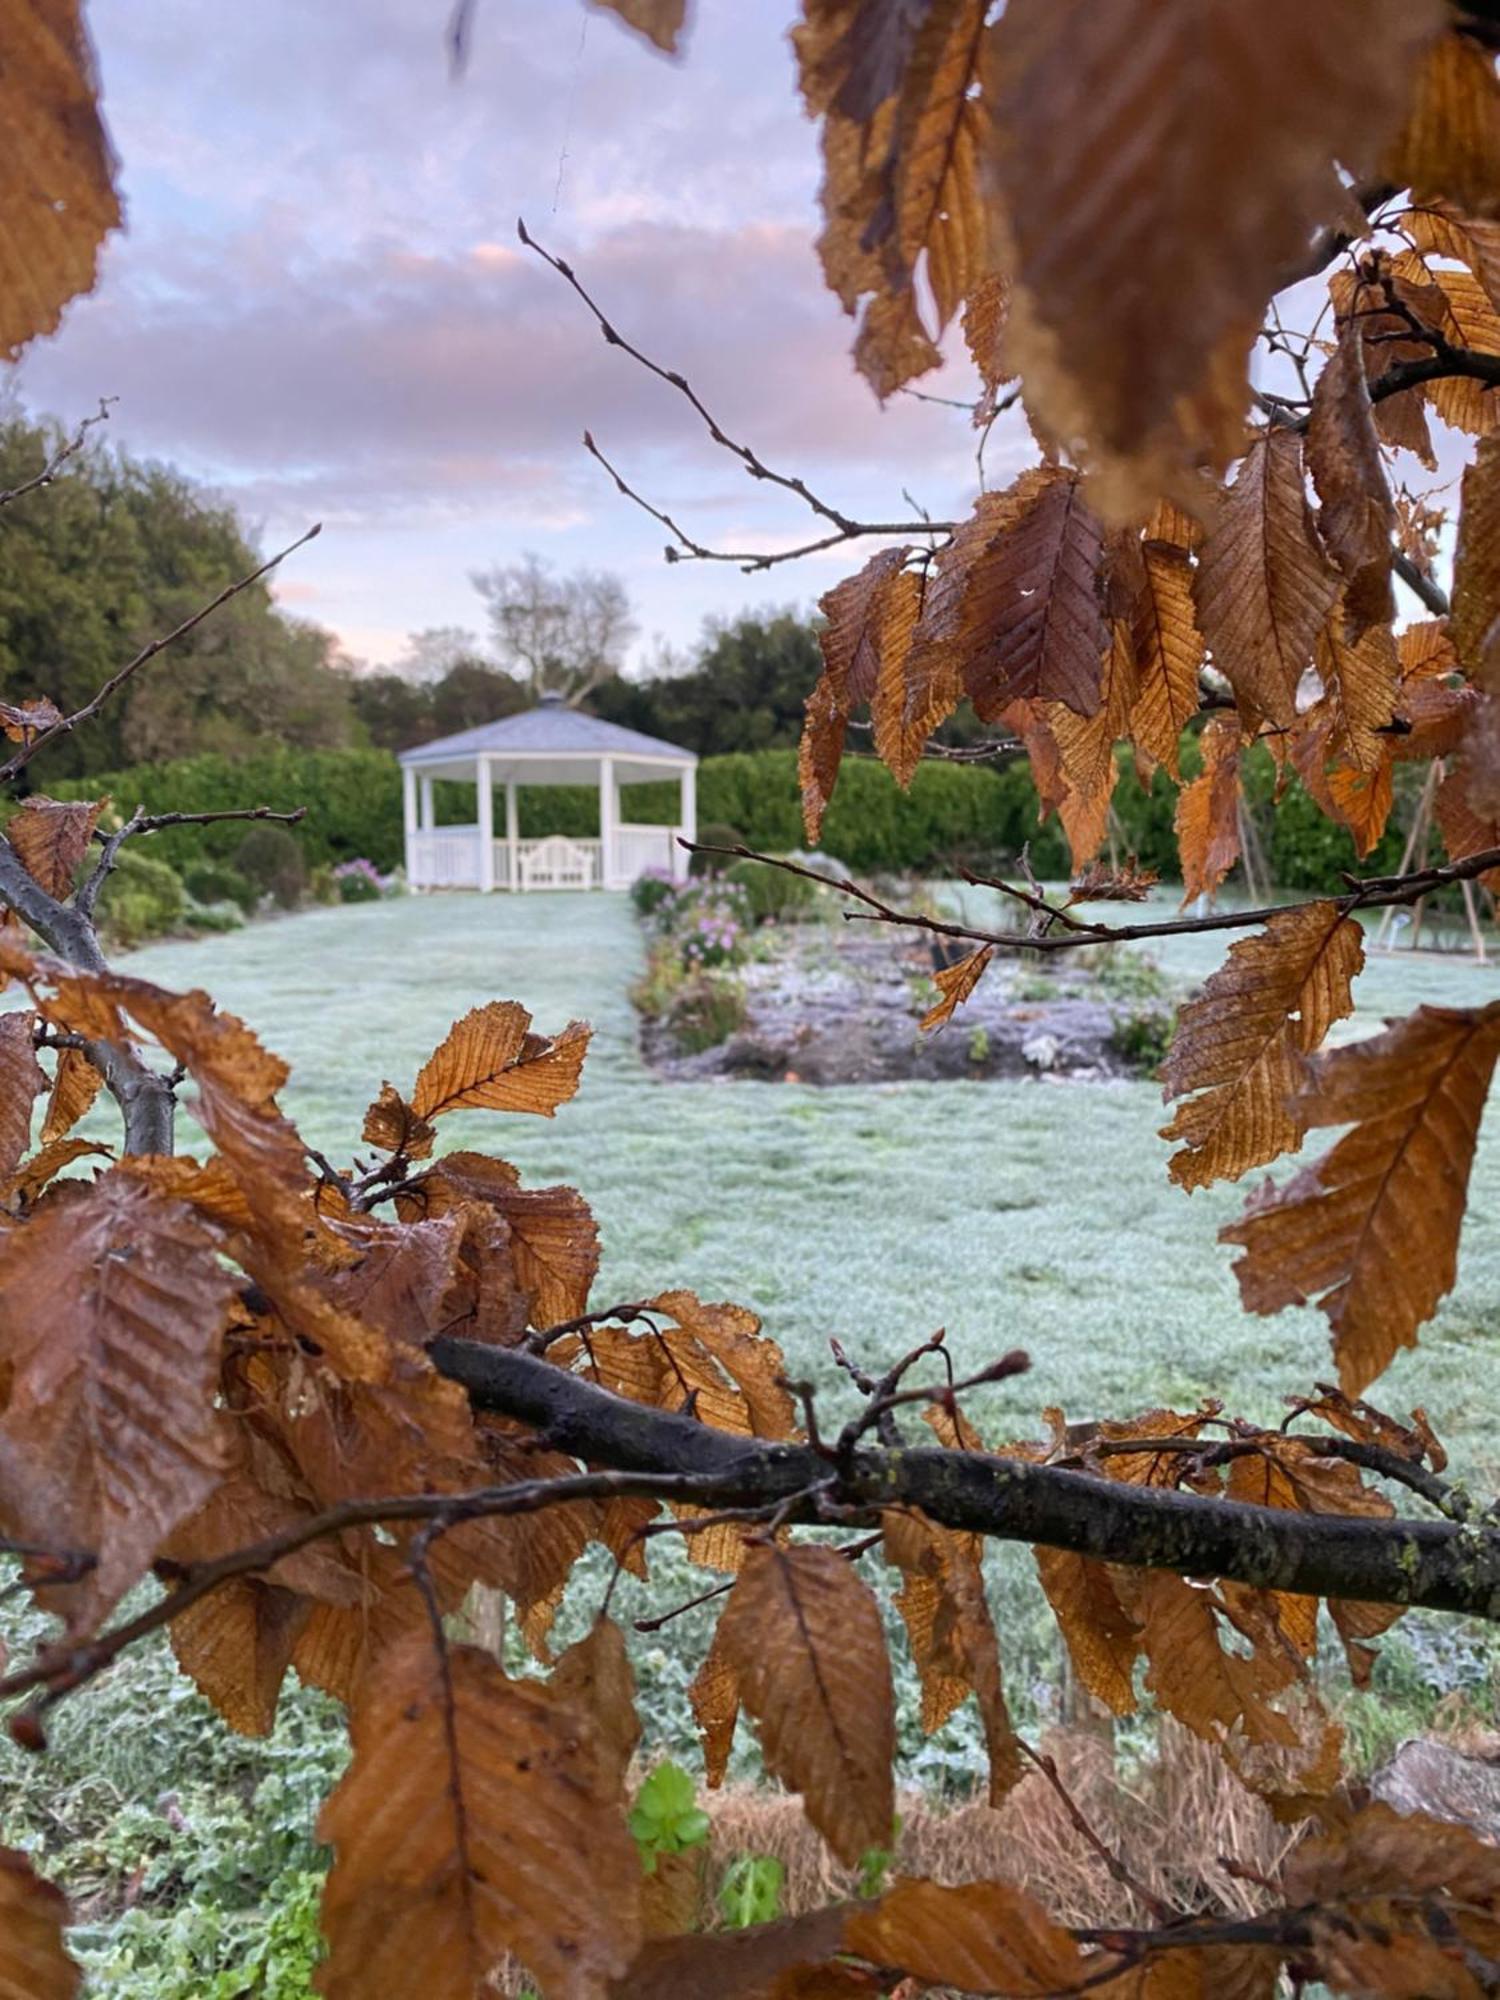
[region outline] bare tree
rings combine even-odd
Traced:
[[[637,631],[625,586],[609,571],[582,568],[558,577],[546,562],[528,551],[519,562],[472,573],[472,582],[487,605],[498,660],[527,682],[534,697],[555,693],[576,706],[589,692],[620,669],[625,651]]]
[[[484,661],[483,648],[478,635],[469,629],[445,624],[410,633],[405,647],[391,670],[413,683],[427,685],[443,679],[457,664]]]

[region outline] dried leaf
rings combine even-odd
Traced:
[[[599,1761],[600,1790],[623,1801],[627,1773],[641,1736],[635,1703],[635,1682],[621,1629],[613,1620],[601,1615],[583,1636],[560,1655],[548,1683],[558,1701],[588,1719]]]
[[[63,720],[62,713],[48,696],[26,700],[18,704],[0,701],[0,729],[11,741],[24,742],[32,740],[44,731],[54,727]]]
[[[843,580],[818,601],[825,622],[818,638],[825,662],[822,678],[808,698],[798,765],[808,840],[816,842],[837,777],[849,713],[857,704],[875,704],[877,729],[886,741],[880,753],[890,761],[893,728],[900,739],[900,667],[910,644],[922,593],[918,577],[905,569],[909,547],[878,552],[855,576]],[[926,732],[912,751],[913,767]]]
[[[1204,654],[1204,640],[1195,618],[1192,568],[1184,551],[1164,541],[1148,540],[1142,548],[1144,581],[1132,624],[1138,690],[1129,723],[1131,735],[1142,750],[1165,768],[1174,779],[1180,776],[1179,749],[1182,733],[1200,705],[1199,674]]]
[[[40,1134],[42,1143],[49,1144],[61,1138],[88,1112],[103,1085],[103,1075],[84,1051],[66,1046],[58,1051],[56,1071]]]
[[[689,1687],[689,1700],[703,1743],[706,1782],[711,1790],[722,1785],[732,1747],[733,1736],[740,1709],[740,1687],[738,1677],[726,1658],[717,1635]]]
[[[1408,188],[1418,201],[1444,197],[1479,216],[1493,214],[1500,208],[1500,93],[1493,54],[1465,35],[1451,31],[1434,42],[1422,60],[1411,110],[1386,159],[1385,173],[1394,186]]]
[[[687,15],[687,0],[588,0],[593,7],[614,12],[623,23],[665,52],[675,54]]]
[[[1330,1321],[1341,1386],[1347,1395],[1358,1395],[1416,1335],[1454,1281],[1458,1238],[1478,1127],[1500,1043],[1500,1004],[1478,1009],[1423,1008],[1379,1035],[1316,1058],[1296,1109],[1307,1125],[1353,1125],[1330,1152],[1281,1188],[1253,1197],[1242,1219],[1221,1231],[1221,1239],[1244,1247],[1236,1268],[1246,1310],[1265,1314],[1316,1299]]]
[[[1467,757],[1461,756],[1445,771],[1432,802],[1448,858],[1456,861],[1500,847],[1500,815],[1493,810],[1482,812],[1476,808],[1471,787],[1473,776]],[[1493,892],[1500,888],[1500,866],[1486,870],[1478,879],[1481,884]]]
[[[737,1931],[708,1935],[685,1935],[648,1940],[623,1979],[610,1989],[611,2000],[691,2000],[692,1996],[712,1995],[714,2000],[812,2000],[848,2000],[848,1994],[871,1994],[867,1984],[848,1989],[836,1985],[786,1986],[778,1976],[829,1958],[841,1948],[848,1906],[835,1906]]]
[[[1218,1743],[1238,1728],[1251,1743],[1294,1746],[1298,1738],[1286,1717],[1267,1703],[1299,1678],[1300,1664],[1289,1648],[1261,1646],[1247,1655],[1221,1644],[1221,1626],[1228,1623],[1226,1607],[1214,1590],[1165,1571],[1119,1572],[1128,1581],[1127,1608],[1140,1625],[1142,1647],[1149,1661],[1146,1684],[1168,1711],[1206,1741]]]
[[[784,1440],[795,1436],[797,1407],[785,1384],[786,1360],[778,1343],[763,1334],[760,1318],[750,1310],[728,1302],[705,1303],[690,1291],[679,1289],[661,1294],[647,1302],[647,1311],[668,1315],[731,1379],[742,1396],[750,1433],[765,1438]]]
[[[1500,311],[1500,222],[1467,213],[1446,201],[1435,201],[1430,205],[1409,210],[1401,219],[1402,228],[1419,250],[1465,263],[1494,307]]]
[[[435,1127],[417,1115],[390,1082],[383,1082],[379,1096],[366,1111],[361,1135],[366,1143],[390,1154],[417,1160],[430,1156],[435,1138]]]
[[[551,1115],[577,1092],[581,1068],[592,1031],[585,1023],[571,1022],[553,1039],[530,1033],[531,1015],[515,1001],[503,1001],[478,1006],[459,1020],[421,1070],[410,1100],[416,1117],[427,1120],[464,1107]]]
[[[971,997],[993,956],[993,947],[984,946],[969,954],[954,964],[936,969],[933,976],[941,997],[922,1018],[920,1026],[923,1031],[931,1031],[948,1022],[956,1009]]]
[[[1441,326],[1445,307],[1442,293],[1434,287],[1416,285],[1392,270],[1387,259],[1377,253],[1363,260],[1356,270],[1338,269],[1330,275],[1329,288],[1339,339],[1352,338],[1360,343],[1365,378],[1372,391],[1372,421],[1382,443],[1412,451],[1430,471],[1436,468],[1422,387],[1410,387],[1374,400],[1374,387],[1388,371],[1402,364],[1426,358],[1432,350],[1412,329],[1412,318],[1435,327]]]
[[[1483,439],[1463,476],[1449,633],[1463,666],[1473,681],[1500,694],[1500,437]]]
[[[1080,1952],[1069,1933],[1054,1923],[1036,1900],[1012,1885],[991,1880],[950,1887],[915,1877],[894,1881],[874,1907],[857,1909],[846,1922],[844,1948],[879,1965],[896,1967],[920,1981],[978,1992],[996,1992],[1014,1996],[1041,1996],[1075,1989],[1081,1974]]]
[[[72,1137],[53,1141],[43,1146],[3,1183],[5,1201],[12,1207],[29,1208],[44,1190],[66,1167],[87,1156],[113,1157],[108,1146]]]
[[[1314,643],[1337,597],[1338,581],[1323,552],[1306,499],[1300,437],[1284,427],[1255,439],[1210,525],[1194,579],[1194,596],[1200,624],[1216,665],[1232,685],[1244,719],[1253,726],[1263,717],[1284,728],[1294,720],[1297,685],[1312,659]]]
[[[1344,617],[1337,610],[1318,641],[1317,665],[1333,718],[1328,744],[1336,756],[1356,770],[1373,773],[1384,767],[1390,759],[1390,730],[1394,719],[1400,668],[1394,635],[1387,624],[1372,624],[1353,645],[1346,640]]]
[[[37,1876],[28,1857],[15,1849],[0,1848],[0,1993],[7,2000],[71,2000],[80,1990],[82,1974],[65,1949],[64,1938],[70,1915],[65,1897],[53,1884]]]
[[[624,1973],[639,1946],[639,1866],[605,1757],[583,1715],[534,1682],[509,1680],[487,1653],[468,1646],[437,1648],[430,1632],[414,1635],[377,1659],[352,1715],[353,1763],[323,1809],[318,1831],[336,1850],[322,1905],[330,1959],[319,1977],[329,2000],[362,2000],[418,1990],[436,2000],[470,2000],[510,1950],[556,2000],[595,2000],[607,1981]]]
[[[982,426],[993,417],[997,390],[1012,374],[1004,354],[1004,338],[1008,290],[1007,282],[1001,273],[992,271],[980,279],[966,298],[963,313],[963,334],[970,357],[981,379],[984,393],[976,410],[975,422]]]
[[[99,250],[106,234],[121,225],[121,210],[113,184],[115,161],[98,110],[93,58],[78,0],[10,0],[2,15],[6,62],[0,76],[0,128],[6,132],[7,169],[0,187],[0,205],[8,220],[0,257],[0,354],[11,360],[32,337],[55,331],[67,302],[95,285]]]
[[[64,899],[71,895],[76,874],[86,854],[101,811],[108,802],[102,799],[88,803],[60,802],[38,794],[27,798],[5,827],[5,834],[28,872],[52,898]]]
[[[1033,1551],[1042,1586],[1056,1618],[1078,1679],[1093,1696],[1117,1715],[1130,1714],[1136,1706],[1132,1682],[1134,1663],[1140,1651],[1139,1629],[1122,1607],[1107,1565],[1071,1552],[1037,1546]]]
[[[1236,447],[1224,420],[1224,347],[1232,342],[1244,409],[1244,358],[1267,301],[1301,260],[1318,225],[1344,217],[1348,201],[1336,166],[1364,175],[1408,107],[1410,66],[1444,21],[1439,6],[1398,0],[1325,0],[1317,8],[1276,0],[1250,24],[1238,0],[1212,0],[1184,9],[1138,0],[1102,7],[1089,0],[1011,0],[994,31],[995,172],[1007,213],[1012,275],[1018,293],[1010,338],[1029,401],[1052,433],[1137,468],[1129,492],[1151,504],[1185,461],[1219,463]],[[1183,413],[1194,400],[1206,408],[1195,423]]]
[[[987,269],[988,241],[977,168],[983,116],[975,93],[986,12],[985,0],[927,0],[919,8],[869,5],[867,0],[812,0],[792,36],[808,112],[825,119],[821,200],[826,222],[818,247],[827,281],[851,312],[870,294],[855,345],[856,364],[883,398],[940,360],[921,318],[914,289],[920,262],[930,291],[939,334]]]
[[[1352,982],[1365,963],[1361,928],[1331,901],[1300,906],[1270,918],[1263,931],[1233,944],[1225,964],[1210,977],[1201,994],[1183,1005],[1162,1071],[1164,1099],[1184,1099],[1161,1136],[1182,1146],[1169,1163],[1170,1177],[1189,1189],[1240,1175],[1295,1148],[1305,1134],[1292,1097],[1302,1078],[1303,1058],[1321,1045],[1330,1025],[1353,1011]]]
[[[1239,859],[1240,730],[1233,718],[1219,711],[1209,716],[1198,739],[1203,761],[1202,772],[1180,793],[1174,818],[1184,881],[1183,907],[1201,895],[1211,895]]]
[[[762,1544],[749,1552],[721,1618],[716,1645],[737,1677],[744,1706],[756,1721],[768,1769],[803,1797],[807,1815],[841,1861],[853,1866],[868,1848],[889,1844],[893,1821],[894,1707],[889,1665],[877,1602],[846,1561],[827,1546],[801,1545],[787,1549]]]
[[[1074,872],[1089,866],[1104,839],[1117,773],[1114,746],[1126,734],[1137,693],[1136,663],[1130,628],[1121,620],[1112,626],[1112,642],[1102,663],[1101,706],[1094,716],[1083,719],[1061,704],[1044,704],[1042,713],[1057,749],[1066,788],[1057,808],[1069,839]]]
[[[1363,345],[1358,329],[1346,326],[1315,387],[1307,435],[1307,464],[1322,506],[1319,524],[1330,555],[1344,577],[1343,608],[1346,638],[1353,644],[1372,625],[1391,622],[1395,611],[1391,574],[1395,513],[1365,378]]]
[[[49,1606],[65,1609],[74,1630],[89,1626],[146,1570],[164,1536],[200,1506],[222,1476],[223,1452],[215,1401],[221,1333],[235,1285],[213,1238],[188,1209],[113,1171],[91,1184],[70,1183],[0,1246],[0,1286],[5,1298],[5,1357],[13,1373],[11,1397],[0,1423],[0,1489],[6,1514],[23,1537],[96,1552],[98,1565],[81,1582],[49,1595]]]
[[[34,1101],[47,1087],[47,1078],[36,1058],[33,1041],[36,1015],[27,1009],[0,1014],[0,1179],[9,1179],[29,1146]]]

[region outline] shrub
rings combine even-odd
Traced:
[[[722,879],[743,891],[748,913],[753,923],[797,921],[818,906],[818,889],[807,878],[757,862],[741,859],[726,870]]]
[[[732,847],[749,844],[735,826],[728,823],[711,820],[697,828],[697,842],[710,847]],[[690,873],[695,876],[715,876],[726,872],[730,858],[722,854],[694,851],[689,858]]]
[[[185,909],[182,920],[182,928],[192,935],[206,935],[228,933],[243,927],[245,917],[234,903],[225,902],[211,905],[191,904]]]
[[[679,940],[682,961],[686,970],[702,970],[738,964],[743,956],[749,914],[743,893],[736,885],[721,884],[675,900],[671,913],[672,929]]]
[[[301,847],[288,829],[274,824],[254,825],[244,836],[236,852],[235,865],[259,891],[269,895],[283,909],[296,908],[306,888],[307,870]]]
[[[686,1053],[695,1053],[717,1046],[743,1025],[746,1014],[745,994],[739,981],[725,974],[699,971],[688,978],[676,992],[665,1019],[679,1047]]]
[[[245,916],[253,913],[257,900],[256,889],[243,873],[228,864],[209,860],[192,862],[183,872],[182,881],[187,893],[198,903],[206,906],[227,903],[235,904]]]
[[[1109,1039],[1114,1050],[1129,1067],[1145,1075],[1154,1077],[1165,1059],[1174,1032],[1175,1014],[1169,1006],[1146,1005],[1137,1008],[1116,1021]]]
[[[678,886],[665,871],[652,869],[637,877],[630,890],[633,906],[640,917],[648,919],[664,909],[676,895]]]
[[[321,906],[336,905],[341,899],[339,886],[333,867],[324,862],[314,866],[309,872],[307,887],[308,900]]]
[[[367,902],[380,899],[389,892],[391,884],[367,858],[360,857],[337,865],[332,872],[339,900],[345,903]]]
[[[166,862],[124,846],[117,855],[115,865],[101,892],[98,908],[101,926],[114,943],[129,948],[181,928],[188,903],[182,881]]]

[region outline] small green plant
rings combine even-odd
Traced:
[[[1124,1062],[1133,1069],[1149,1076],[1155,1076],[1165,1058],[1174,1030],[1174,1016],[1170,1009],[1148,1006],[1135,1009],[1116,1020],[1110,1036],[1111,1046]]]
[[[987,1062],[992,1052],[991,1038],[988,1029],[981,1023],[970,1030],[968,1041],[968,1058],[971,1064],[980,1066]]]
[[[631,886],[630,893],[633,906],[642,920],[665,914],[666,910],[678,893],[678,884],[664,870],[652,869],[637,877]]]
[[[1059,990],[1055,978],[1045,969],[1021,974],[1013,983],[1011,990],[1012,998],[1021,1003],[1045,1003],[1059,998]]]
[[[745,844],[743,836],[737,828],[725,822],[709,821],[698,828],[697,840],[701,845],[712,848],[736,847]],[[690,873],[695,876],[714,876],[724,873],[732,858],[723,854],[694,851],[689,858]]]
[[[766,1855],[744,1855],[731,1862],[718,1891],[718,1903],[728,1929],[743,1929],[777,1920],[782,1913],[784,1866],[778,1858]]]
[[[668,1759],[657,1765],[639,1787],[629,1817],[629,1828],[637,1846],[645,1873],[654,1873],[659,1856],[703,1845],[708,1839],[710,1824],[708,1815],[698,1806],[692,1776],[680,1765]]]
[[[99,899],[100,920],[109,939],[122,946],[134,946],[181,928],[187,905],[183,884],[172,868],[162,861],[126,847],[121,849]]]
[[[667,1012],[667,1022],[679,1047],[686,1053],[697,1053],[719,1045],[743,1025],[746,1015],[745,993],[739,981],[723,973],[701,972],[687,978],[676,993]]]
[[[256,889],[240,871],[223,862],[202,860],[191,863],[184,871],[182,878],[186,891],[197,903],[208,906],[231,902],[247,916],[253,913],[257,899]]]
[[[812,914],[817,906],[818,892],[816,885],[807,878],[758,862],[741,859],[725,870],[722,880],[743,892],[747,912],[753,924],[797,922]]]
[[[252,827],[236,850],[235,866],[262,893],[269,894],[279,907],[286,909],[296,908],[306,889],[307,872],[302,850],[296,839],[281,825],[267,824]]]
[[[860,1898],[875,1899],[884,1893],[889,1875],[896,1858],[896,1844],[899,1838],[902,1823],[899,1813],[893,1820],[891,1843],[888,1847],[874,1847],[866,1851],[860,1858],[856,1892]]]
[[[1125,949],[1115,946],[1104,946],[1094,952],[1087,948],[1079,955],[1089,961],[1100,989],[1111,998],[1136,1002],[1157,1001],[1167,999],[1172,991],[1171,983],[1155,958],[1148,953]]]
[[[244,919],[237,907],[227,902],[211,906],[191,905],[185,909],[181,926],[192,935],[211,935],[231,932],[243,927]]]

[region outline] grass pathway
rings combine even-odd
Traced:
[[[627,988],[640,962],[640,932],[623,895],[428,898],[314,912],[205,943],[161,945],[133,956],[131,969],[173,985],[207,984],[294,1065],[287,1105],[311,1142],[338,1158],[355,1146],[363,1109],[385,1076],[404,1088],[454,1016],[488,997],[520,998],[546,1031],[579,1014],[597,1030],[580,1096],[551,1122],[470,1114],[447,1121],[447,1140],[507,1152],[532,1182],[566,1178],[581,1187],[598,1213],[606,1249],[597,1302],[677,1283],[760,1310],[795,1369],[828,1379],[827,1335],[874,1363],[942,1324],[963,1363],[1021,1344],[1034,1356],[1031,1375],[990,1394],[990,1428],[1033,1434],[1049,1402],[1078,1417],[1215,1393],[1246,1414],[1274,1414],[1278,1396],[1329,1372],[1325,1321],[1310,1311],[1257,1319],[1244,1315],[1216,1227],[1241,1207],[1233,1187],[1185,1195],[1165,1180],[1159,1091],[1148,1083],[1094,1086],[1023,1082],[885,1085],[819,1090],[792,1085],[658,1083],[639,1061]],[[1419,1401],[1476,1472],[1500,1464],[1486,1364],[1500,1329],[1500,1124],[1493,1123],[1476,1168],[1458,1288],[1414,1355],[1401,1357],[1381,1387],[1398,1410]],[[1360,1033],[1423,999],[1472,1004],[1500,991],[1500,973],[1461,962],[1377,958],[1360,981]],[[1160,953],[1167,970],[1198,979],[1222,957],[1223,938],[1175,940]]]

